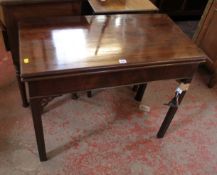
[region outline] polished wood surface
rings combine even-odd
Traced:
[[[39,155],[41,161],[46,161],[47,157],[43,131],[42,118],[43,108],[47,105],[50,100],[59,95],[72,92],[134,84],[140,84],[143,92],[145,89],[144,83],[151,81],[171,79],[178,79],[186,83],[190,82],[199,64],[205,61],[206,57],[202,51],[195,46],[190,39],[186,37],[182,31],[165,15],[158,14],[140,15],[122,15],[78,17],[45,19],[31,20],[20,23],[20,62],[22,67],[21,72],[22,79],[28,84],[28,90]],[[170,106],[169,110],[161,127],[157,135],[158,138],[162,138],[165,134],[178,108]],[[185,93],[180,94],[180,103]]]
[[[151,1],[147,0],[108,0],[104,1],[98,0],[88,0],[95,13],[108,13],[127,12],[141,12],[154,11],[158,11],[158,9]]]
[[[25,85],[25,84],[21,82],[20,77],[20,73],[19,52],[18,29],[18,24],[20,20],[28,18],[42,17],[65,16],[82,15],[81,8],[83,0],[32,0],[34,1],[27,0],[3,0],[1,1],[0,12],[1,18],[7,29],[8,39],[8,41],[12,55],[13,61],[16,71],[16,75],[22,99],[23,106],[26,107],[28,106],[28,102],[26,94]]]
[[[8,37],[8,43],[10,47],[11,52],[16,71],[16,74],[19,86],[22,99],[23,106],[26,107],[28,106],[28,102],[24,83],[21,82],[20,77],[20,69],[19,54],[18,29],[17,25],[20,20],[28,18],[43,17],[63,16],[86,15],[92,15],[93,11],[88,2],[88,0],[0,0],[0,18],[5,25],[6,25]],[[123,10],[122,13],[126,13]]]
[[[204,59],[203,52],[197,48],[189,38],[165,15],[153,15],[127,15],[105,16],[72,17],[55,19],[39,20],[23,22],[20,27],[20,52],[21,74],[23,78],[27,77],[54,74],[61,74],[70,71],[83,71],[91,69],[114,69],[120,67],[131,67],[149,65],[158,65],[197,61]]]

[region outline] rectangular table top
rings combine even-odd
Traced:
[[[158,11],[158,9],[151,1],[147,0],[88,0],[95,13],[105,13],[130,12],[141,12],[154,11]]]
[[[19,40],[20,46],[21,75],[24,79],[30,77],[38,77],[61,74],[70,74],[80,72],[101,71],[118,69],[123,68],[132,68],[144,66],[161,66],[171,64],[183,64],[191,62],[203,62],[206,56],[179,28],[167,15],[159,14],[130,14],[132,15],[90,16],[66,17],[44,19],[40,19],[22,22],[20,26]]]

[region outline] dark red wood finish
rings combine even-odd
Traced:
[[[206,57],[204,54],[166,15],[154,14],[138,15],[123,15],[75,17],[56,18],[22,22],[20,26],[20,52],[21,74],[22,80],[28,84],[29,88],[30,101],[38,146],[39,153],[41,162],[47,160],[45,148],[41,118],[43,103],[45,99],[61,94],[74,92],[82,90],[87,90],[133,84],[141,84],[151,81],[171,79],[183,79],[190,82],[199,64],[205,61]],[[163,137],[177,109],[171,107],[158,134],[159,138]]]
[[[83,1],[81,0],[61,0],[63,1],[55,0],[36,0],[32,1],[26,0],[16,0],[10,1],[6,0],[2,0],[1,5],[3,13],[3,20],[7,29],[8,39],[8,44],[9,44],[12,55],[13,61],[15,66],[17,79],[22,99],[23,106],[27,108],[28,104],[27,96],[25,88],[25,84],[21,82],[20,77],[19,51],[18,28],[18,24],[20,20],[28,18],[43,17],[62,16],[81,15],[81,5]]]
[[[3,0],[0,2],[3,12],[0,11],[0,15],[6,26],[8,34],[8,46],[10,46],[11,51],[13,60],[16,70],[17,78],[20,91],[22,99],[23,106],[26,107],[28,106],[27,96],[24,83],[20,81],[20,74],[19,53],[18,30],[17,26],[20,20],[28,18],[45,17],[69,16],[84,15],[89,15],[93,14],[93,10],[87,0]],[[130,10],[131,13],[137,12],[137,9],[134,9],[135,6],[138,6],[139,1],[135,2],[132,0],[133,4],[131,3],[127,6],[127,10],[123,5],[119,10],[113,13],[124,13]],[[139,11],[142,13],[156,11],[157,8],[153,5],[151,7],[148,0],[145,1],[145,7],[143,3]],[[111,6],[110,9],[111,11]]]

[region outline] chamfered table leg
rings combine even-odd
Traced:
[[[161,126],[157,134],[157,138],[163,138],[167,130],[168,129],[171,122],[175,115],[177,110],[178,110],[178,107],[170,106],[170,107]],[[183,91],[181,95],[179,97],[179,103],[180,105],[186,93],[186,91]],[[192,81],[189,79],[185,80],[180,81],[182,82],[185,83],[189,83]]]
[[[143,84],[140,84],[137,91],[135,98],[136,101],[141,101],[144,94],[145,90],[147,86],[147,83]]]
[[[41,99],[30,99],[30,102],[32,114],[34,127],[38,150],[40,161],[46,161],[47,159],[45,144],[44,137],[42,121],[41,115],[42,113],[42,108],[43,110],[41,103]]]

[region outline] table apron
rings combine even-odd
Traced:
[[[88,74],[80,74],[68,76],[54,76],[50,78],[42,78],[34,79],[27,81],[29,88],[29,92],[30,98],[31,98],[56,95],[73,92],[87,90],[102,88],[119,86],[147,82],[152,81],[172,79],[191,79],[198,66],[198,64],[192,63],[190,64],[174,65],[170,65],[158,67],[151,67],[147,68],[147,67],[135,69],[123,70],[118,70],[111,72],[112,71],[99,72]]]

